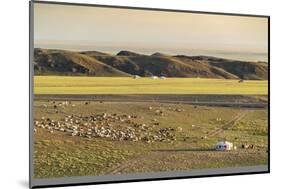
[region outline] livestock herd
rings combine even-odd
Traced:
[[[94,137],[107,138],[112,140],[125,141],[143,141],[149,143],[158,141],[163,142],[171,142],[176,140],[176,129],[169,127],[161,128],[159,122],[155,119],[151,120],[149,124],[143,123],[138,123],[136,115],[121,114],[123,115],[103,113],[101,114],[96,114],[88,116],[76,115],[68,115],[63,118],[59,120],[50,119],[50,118],[43,117],[34,120],[34,132],[36,132],[38,128],[46,130],[51,133],[58,132],[62,132],[70,136],[77,137],[83,137],[90,138]]]

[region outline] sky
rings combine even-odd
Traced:
[[[267,18],[219,15],[155,11],[145,10],[122,9],[64,5],[42,4],[35,4],[34,13],[34,37],[35,47],[39,47],[56,48],[74,50],[92,50],[115,51],[127,49],[131,49],[146,52],[161,50],[167,53],[180,53],[198,51],[207,51],[229,53],[253,53],[258,55],[267,53],[268,35]]]

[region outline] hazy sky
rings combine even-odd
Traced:
[[[121,50],[125,48],[130,48],[179,49],[193,49],[227,51],[262,53],[267,53],[268,35],[267,18],[263,18],[232,16],[213,15],[207,14],[181,13],[156,11],[105,8],[93,7],[40,4],[35,4],[34,23],[35,47],[46,46],[53,48],[59,48],[59,47],[83,49],[86,47],[98,48],[99,47],[119,47]]]

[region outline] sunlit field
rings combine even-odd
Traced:
[[[205,79],[199,78],[157,78],[107,77],[55,76],[34,76],[34,91],[35,95],[34,106],[34,171],[35,178],[52,178],[70,176],[77,176],[137,173],[192,170],[197,169],[268,165],[268,111],[266,107],[267,100],[268,81],[246,80]],[[215,143],[222,140],[232,141],[238,149],[226,152],[219,152],[214,150]],[[195,99],[203,104],[189,104]],[[248,149],[241,147],[245,144],[254,146]],[[238,106],[236,101],[242,102]]]
[[[262,95],[266,95],[268,92],[268,81],[266,80],[261,81],[255,80],[248,80],[242,81],[236,80],[214,79],[188,78],[168,78],[164,79],[140,78],[136,79],[128,77],[89,77],[57,76],[34,76],[34,93],[37,94],[220,94]]]

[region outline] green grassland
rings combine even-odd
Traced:
[[[249,80],[239,83],[238,80],[214,79],[188,78],[175,78],[159,79],[143,78],[135,79],[128,77],[98,77],[66,76],[34,76],[34,93],[37,94],[223,94],[260,95],[266,95],[268,92],[268,80]]]
[[[34,135],[34,178],[48,178],[72,176],[101,175],[110,174],[148,172],[189,170],[193,169],[230,167],[260,165],[266,165],[268,160],[267,153],[268,113],[267,109],[256,109],[246,110],[246,114],[244,118],[236,122],[233,127],[225,130],[218,135],[210,137],[203,137],[217,128],[219,128],[245,109],[226,107],[216,107],[200,106],[196,107],[185,104],[179,104],[136,102],[95,102],[85,105],[85,101],[79,101],[71,102],[76,106],[61,106],[55,109],[53,107],[52,101],[42,100],[36,100],[34,103],[34,119],[37,120],[43,116],[51,119],[58,120],[67,115],[79,115],[88,116],[103,113],[118,114],[137,115],[136,122],[143,123],[147,125],[151,125],[153,119],[157,119],[159,125],[152,129],[156,130],[160,128],[170,127],[176,129],[176,141],[170,142],[161,142],[147,143],[143,141],[118,141],[105,138],[92,138],[74,137],[65,133],[57,131],[50,133],[46,129],[38,128]],[[218,140],[227,139],[239,148],[235,151],[223,152],[210,151]],[[254,149],[242,149],[240,144],[254,144]],[[160,109],[164,112],[164,116],[155,115],[156,109]],[[181,112],[174,111],[175,108],[181,108]],[[179,126],[183,129],[181,131],[177,130]],[[152,106],[152,110],[148,109]],[[117,126],[113,124],[112,127]]]
[[[196,106],[187,104],[175,103],[163,103],[156,101],[151,102],[138,100],[131,102],[124,100],[119,102],[109,101],[89,101],[83,98],[87,95],[95,95],[104,94],[115,95],[122,94],[142,97],[145,101],[145,94],[159,95],[163,94],[167,95],[188,94],[195,95],[206,94],[207,101],[213,101],[216,94],[223,101],[228,101],[230,95],[239,97],[240,101],[247,101],[257,96],[267,102],[268,80],[246,80],[242,82],[236,80],[189,78],[175,78],[159,79],[143,78],[135,79],[128,77],[94,77],[72,76],[34,76],[34,90],[35,96],[33,112],[34,120],[40,120],[44,117],[56,121],[61,120],[70,115],[90,117],[101,113],[134,116],[134,123],[144,124],[149,128],[149,132],[157,132],[164,128],[173,128],[176,140],[170,141],[156,141],[149,143],[145,141],[115,140],[109,138],[95,137],[89,138],[76,136],[72,136],[68,133],[55,130],[51,132],[44,128],[36,128],[34,135],[34,178],[50,178],[72,176],[102,175],[124,173],[154,172],[165,171],[177,171],[207,168],[237,167],[241,166],[264,165],[268,164],[268,108],[221,107],[204,105]],[[218,141],[227,139],[239,148],[237,150],[221,152],[214,151],[214,146]],[[114,128],[123,127],[132,127],[132,123],[124,123],[120,126],[118,122],[112,122],[110,127]],[[238,115],[243,115],[241,119],[237,119],[230,127],[223,127]],[[242,149],[241,144],[254,144],[254,149]],[[56,97],[62,95],[69,104],[63,105]],[[68,99],[67,95],[77,95],[79,100]],[[224,130],[213,136],[209,134],[220,128]],[[161,110],[163,115],[156,114],[156,110]],[[158,125],[152,125],[157,119]],[[148,132],[140,129],[138,132]],[[41,95],[46,97],[40,99]]]

